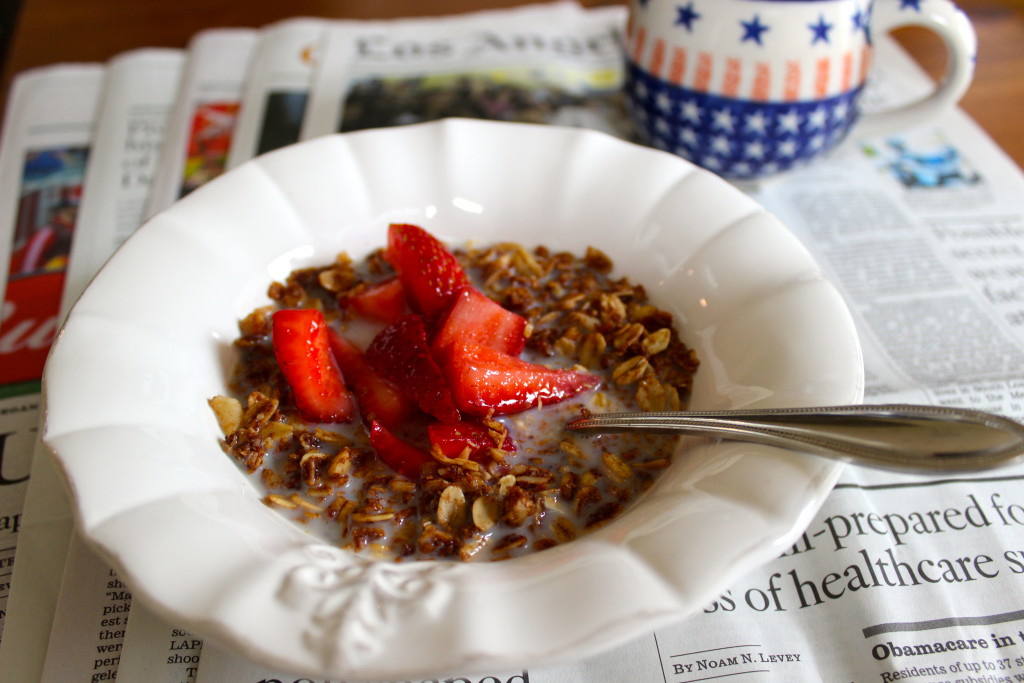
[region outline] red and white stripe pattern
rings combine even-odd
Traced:
[[[762,60],[717,54],[676,45],[670,47],[662,37],[649,41],[642,27],[628,37],[628,53],[633,61],[652,75],[676,86],[721,96],[763,102],[794,102],[823,99],[844,93],[863,85],[869,72],[873,51],[868,45],[833,56],[820,57],[814,60]]]
[[[729,18],[714,17],[714,21],[729,21],[737,40],[728,44],[713,44],[701,39],[701,22],[707,23],[713,18],[703,16],[695,22],[692,31],[675,23],[670,15],[663,14],[659,24],[654,22],[657,0],[648,0],[649,7],[635,9],[627,26],[626,51],[631,61],[654,77],[678,87],[724,97],[761,102],[798,102],[824,99],[846,93],[863,85],[870,70],[873,50],[864,32],[851,29],[850,11],[860,12],[862,3],[846,2],[814,3],[758,3],[715,0],[697,6],[710,15],[708,7],[720,8]],[[741,40],[741,16],[754,17],[756,7],[787,6],[773,11],[761,10],[756,16],[767,17],[764,44]],[[827,16],[830,28],[830,40],[812,43],[811,23],[826,20]],[[812,9],[791,10],[792,17],[772,19],[793,5],[806,5],[814,7],[845,6],[843,12]],[[637,20],[639,12],[650,11],[653,18],[645,23]]]

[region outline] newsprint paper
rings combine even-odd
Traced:
[[[848,467],[797,543],[680,623],[642,636],[610,653],[560,666],[465,675],[454,671],[434,683],[692,683],[698,681],[892,681],[986,683],[1024,680],[1024,467],[973,477],[920,478]],[[970,406],[1024,419],[1024,175],[970,119],[956,110],[934,124],[885,138],[851,139],[828,159],[775,181],[741,187],[782,219],[814,254],[845,297],[859,327],[866,365],[866,401]],[[250,92],[257,103],[280,85],[303,97],[302,137],[474,112],[479,118],[546,116],[546,123],[587,126],[632,140],[622,109],[620,55],[625,9],[584,10],[562,4],[542,21],[496,25],[480,14],[425,25],[420,20],[364,23],[298,20],[253,34],[236,33],[231,71],[213,101],[230,102],[235,119],[217,118],[217,163],[223,164]],[[46,320],[59,318],[75,294],[46,278],[78,268],[98,269],[119,238],[97,236],[101,249],[77,262],[77,243],[91,241],[74,215],[88,215],[89,202],[123,203],[125,220],[139,203],[140,186],[115,187],[87,173],[89,157],[113,159],[171,190],[148,204],[156,211],[182,191],[182,170],[196,125],[197,87],[205,78],[198,39],[185,55],[143,51],[105,65],[64,66],[22,74],[14,84],[0,154],[0,274],[6,283],[0,354],[21,353],[38,360],[55,329],[22,324],[27,279],[32,302],[49,302]],[[45,449],[37,447],[39,365],[10,364],[4,359],[0,409],[0,594],[7,619],[0,643],[0,676],[6,681],[180,681],[260,683],[311,683],[298,673],[267,671],[154,616],[73,533],[70,510]],[[872,106],[886,106],[926,91],[930,82],[890,39],[879,39],[878,75],[867,94]],[[129,108],[130,65],[162,77],[133,130],[147,137],[127,146],[124,135],[94,125],[95,112]],[[381,49],[401,44],[412,32],[431,44],[491,46],[489,51],[373,61]],[[280,81],[267,76],[276,67],[262,39],[286,26],[306,32],[283,48]],[[573,42],[592,47],[551,64],[536,51]],[[255,154],[259,116],[238,148],[242,159]],[[470,84],[446,105],[431,95],[453,83]],[[515,111],[497,106],[512,92],[527,95]],[[319,59],[294,65],[296,44]],[[496,80],[506,86],[505,95],[481,86]],[[518,44],[530,49],[497,54],[498,47]],[[163,143],[160,161],[142,152]],[[60,120],[39,119],[40,107]]]
[[[59,324],[69,244],[81,194],[106,67],[97,63],[45,67],[21,73],[12,87],[5,117],[0,152],[0,283],[5,283],[0,341],[0,547],[0,627],[4,627],[2,645],[10,651],[35,652],[46,645],[71,526],[70,509],[58,486],[50,458],[32,456],[42,451],[37,438],[40,410],[39,379],[46,352]],[[20,664],[0,665],[5,680],[33,680],[20,674]],[[12,608],[27,616],[19,629],[6,629]],[[39,580],[21,579],[16,595],[11,589],[16,574]]]

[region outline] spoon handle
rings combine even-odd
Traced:
[[[856,464],[912,473],[981,471],[1014,463],[1024,458],[1024,424],[990,413],[953,407],[899,404],[671,412],[639,412],[595,414],[575,419],[567,424],[567,429],[595,431],[662,431],[711,436],[790,448],[835,458]]]

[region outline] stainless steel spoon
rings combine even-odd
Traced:
[[[835,458],[859,465],[913,473],[982,471],[1024,461],[1024,425],[999,415],[954,407],[899,404],[712,411],[658,412],[637,412],[594,414],[569,421],[567,429],[582,431],[662,431],[711,436],[778,446]]]

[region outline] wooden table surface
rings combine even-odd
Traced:
[[[4,4],[0,18],[0,36],[6,56],[0,105],[7,94],[12,76],[23,69],[59,62],[76,61],[103,61],[123,51],[143,47],[185,47],[193,34],[205,28],[237,26],[257,27],[292,16],[313,16],[339,18],[381,18],[436,15],[526,4],[531,0],[265,0],[43,0],[20,0],[1,0]],[[1024,168],[1024,128],[1020,121],[1024,107],[1024,0],[957,0],[976,26],[980,44],[975,79],[961,105],[1019,165]],[[902,29],[896,36],[932,74],[940,72],[945,58],[944,46],[934,35],[915,29]],[[584,6],[618,4],[617,0],[581,0]]]

